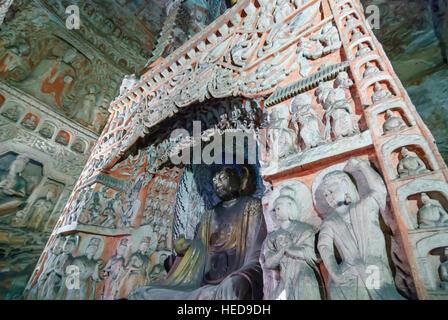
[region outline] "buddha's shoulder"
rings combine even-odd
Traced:
[[[245,207],[244,214],[247,215],[255,215],[262,214],[262,203],[260,199],[252,197],[246,196],[244,198],[243,196],[240,200],[245,202]]]

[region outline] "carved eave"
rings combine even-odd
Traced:
[[[242,0],[205,29],[193,37],[169,56],[149,70],[132,89],[112,102],[110,107],[111,117],[98,143],[93,157],[98,160],[101,155],[107,155],[108,160],[103,160],[103,168],[112,166],[129,147],[146,134],[147,130],[177,113],[180,109],[211,98],[224,98],[234,96],[253,98],[269,95],[291,75],[297,76],[297,63],[296,45],[300,38],[319,31],[326,23],[334,21],[330,13],[321,21],[313,23],[322,5],[320,0],[313,0],[294,10],[285,18],[275,24],[271,16],[270,28],[256,29],[261,6],[254,0]],[[295,34],[279,44],[275,42],[272,47],[266,46],[266,40],[272,30],[273,38],[277,42],[279,31],[295,18],[301,23],[293,26]],[[266,75],[260,88],[260,81],[252,85],[251,75],[256,74],[255,69],[262,67],[277,71],[279,79],[264,81],[270,75]],[[232,50],[243,40],[250,42],[250,48],[246,59],[240,63],[232,63],[234,59]],[[121,114],[126,114],[127,122],[118,127],[112,128],[110,123]],[[113,135],[126,130],[125,135],[113,142]],[[299,20],[303,17],[297,15],[307,9],[304,21]],[[275,59],[279,61],[273,68],[268,64]],[[103,143],[105,136],[109,142],[106,149]],[[140,109],[138,116],[135,112]]]

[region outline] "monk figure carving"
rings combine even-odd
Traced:
[[[223,201],[212,210],[206,211],[202,217],[197,235],[194,240],[188,240],[181,236],[175,241],[175,249],[178,255],[183,257],[175,270],[171,270],[167,278],[164,282],[137,289],[130,294],[129,299],[183,299],[187,300],[198,299],[261,299],[263,295],[263,280],[259,257],[262,243],[266,236],[266,228],[260,200],[245,196],[240,196],[241,181],[237,172],[233,167],[223,167],[213,176],[213,182],[217,196]]]

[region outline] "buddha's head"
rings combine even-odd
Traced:
[[[342,171],[334,171],[329,173],[324,177],[322,181],[323,189],[323,194],[329,206],[335,209],[341,208],[355,202],[359,201],[359,195],[355,185],[354,184],[346,173]]]
[[[235,168],[226,166],[221,168],[214,174],[213,178],[213,182],[216,194],[221,200],[226,201],[236,199],[239,195],[241,182],[238,173]]]

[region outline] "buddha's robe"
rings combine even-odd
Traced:
[[[262,271],[259,261],[261,246],[266,236],[266,228],[260,200],[248,197],[242,197],[232,206],[227,208],[219,205],[214,210],[208,211],[202,217],[198,233],[176,269],[164,282],[137,289],[127,298],[132,299],[180,299],[184,300],[205,299],[222,299],[220,287],[223,282],[234,276],[239,276],[247,281],[250,290],[239,290],[243,296],[237,294],[237,299],[261,299],[263,294],[263,282]],[[238,212],[234,221],[227,224],[214,225],[215,215],[223,216],[231,211]]]

